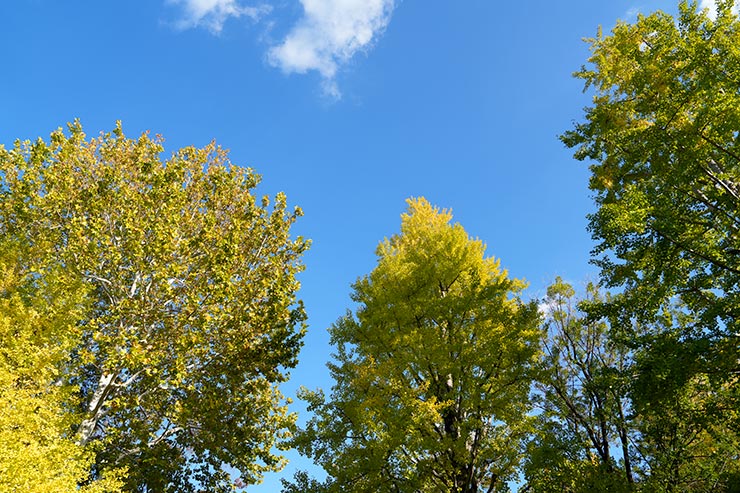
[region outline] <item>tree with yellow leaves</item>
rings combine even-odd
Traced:
[[[75,323],[82,310],[85,298],[81,285],[69,282],[60,272],[50,272],[41,278],[24,268],[19,255],[21,248],[3,240],[0,249],[0,490],[6,492],[67,493],[73,491],[88,493],[120,491],[121,482],[113,475],[97,481],[89,481],[90,467],[94,460],[93,450],[78,443],[72,426],[80,415],[75,412],[76,388],[63,377],[72,350],[77,343],[80,332]],[[87,484],[83,489],[77,489],[80,484]]]
[[[80,446],[94,446],[93,479],[113,470],[127,469],[124,491],[232,491],[235,485],[257,483],[265,471],[279,470],[285,462],[273,448],[294,421],[278,388],[297,358],[303,332],[304,310],[296,296],[301,255],[308,245],[304,239],[291,237],[290,229],[301,210],[289,210],[284,196],[256,198],[254,192],[260,178],[252,170],[231,165],[224,150],[211,143],[203,148],[187,147],[162,160],[163,142],[144,133],[137,139],[126,138],[119,124],[113,131],[88,140],[78,122],[53,133],[49,142],[17,142],[12,150],[0,147],[0,235],[30,247],[24,263],[42,280],[51,272],[63,272],[82,285],[89,300],[75,320],[72,360],[58,378],[79,389],[76,429]]]
[[[335,359],[329,366],[336,382],[328,399],[319,391],[302,393],[315,415],[295,439],[295,445],[325,469],[329,477],[323,485],[299,473],[294,484],[286,484],[286,491],[371,492],[437,492],[469,493],[503,491],[521,459],[522,441],[530,426],[528,394],[532,380],[531,369],[539,350],[540,332],[536,307],[517,298],[525,283],[509,278],[496,259],[485,256],[485,245],[469,236],[460,224],[451,224],[451,213],[435,208],[422,198],[409,200],[408,212],[402,216],[401,233],[379,243],[377,268],[354,284],[353,298],[358,308],[337,321],[330,329],[332,343],[336,345]]]

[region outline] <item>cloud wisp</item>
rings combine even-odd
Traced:
[[[304,10],[304,14],[293,27],[281,44],[272,47],[268,52],[268,60],[270,64],[281,69],[286,73],[306,73],[314,70],[322,76],[325,95],[339,100],[341,94],[336,83],[336,76],[340,67],[348,62],[357,52],[369,49],[389,23],[394,6],[394,0],[300,0]]]
[[[248,17],[255,22],[271,11],[271,7],[267,5],[251,6],[243,6],[236,0],[166,0],[166,3],[181,6],[184,15],[175,23],[175,27],[181,30],[198,27],[204,27],[214,34],[218,34],[222,31],[224,23],[230,18]]]

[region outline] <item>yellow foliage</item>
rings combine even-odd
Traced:
[[[50,305],[46,295],[62,286],[38,285],[41,281],[23,275],[14,256],[19,250],[6,244],[0,247],[0,357],[0,491],[11,492],[67,493],[73,491],[92,493],[120,491],[121,483],[116,474],[90,483],[82,489],[77,488],[88,479],[93,457],[91,451],[77,444],[72,427],[73,419],[74,387],[66,383],[60,373],[74,341],[74,314],[80,301],[79,294],[72,291],[65,297],[55,298]],[[61,284],[61,279],[48,276],[48,281]]]

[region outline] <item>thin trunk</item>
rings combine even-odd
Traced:
[[[632,471],[630,454],[629,453],[629,445],[624,414],[621,403],[618,402],[617,406],[619,415],[620,422],[618,428],[625,468],[626,479],[630,485],[634,484],[634,480]]]

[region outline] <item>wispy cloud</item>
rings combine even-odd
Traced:
[[[717,4],[716,0],[701,0],[699,5],[700,9],[708,9],[708,13],[711,18],[715,19],[717,14],[716,10]],[[740,2],[735,2],[733,10],[737,15],[740,11]]]
[[[272,47],[268,53],[268,63],[280,68],[286,73],[306,73],[313,70],[321,74],[325,94],[337,100],[341,95],[336,82],[336,76],[340,67],[351,59],[357,52],[369,49],[389,23],[394,6],[395,0],[300,0],[305,13],[288,34],[281,44]]]
[[[625,14],[625,21],[629,22],[633,22],[638,16],[642,11],[641,12],[641,7],[637,6],[629,8]]]
[[[220,33],[225,22],[230,18],[246,17],[256,21],[271,10],[270,5],[248,6],[241,5],[237,0],[166,0],[166,3],[181,6],[184,15],[174,25],[179,29],[187,29],[197,27],[204,27],[216,34]]]

